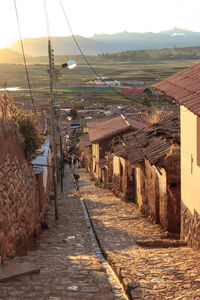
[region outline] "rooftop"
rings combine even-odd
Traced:
[[[184,70],[177,73],[158,83],[151,87],[160,91],[167,95],[170,98],[176,101],[181,105],[185,106],[185,107],[196,115],[200,116],[200,62]]]
[[[179,126],[180,128],[179,119],[176,114],[175,116],[170,114],[168,118],[156,124],[150,126],[140,131],[127,133],[123,135],[123,141],[118,141],[118,143],[114,145],[114,153],[128,159],[132,164],[139,164],[144,162],[144,159],[147,159],[151,165],[162,166],[163,160],[169,152],[172,144],[178,144]]]
[[[91,142],[97,142],[114,135],[124,131],[129,128],[132,129],[142,129],[146,126],[142,123],[129,118],[122,115],[116,117],[112,118],[106,118],[94,121],[88,123],[88,129],[89,137]]]
[[[125,120],[125,118],[121,115],[115,118],[103,119],[98,120],[88,123],[88,131],[91,143],[92,142],[96,142],[113,135],[118,132],[127,129],[129,126]]]

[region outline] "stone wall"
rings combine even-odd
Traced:
[[[120,198],[121,196],[120,181],[120,175],[115,175],[113,176],[112,187],[112,191],[114,194],[116,196]]]
[[[10,121],[1,120],[0,127],[0,196],[0,255],[4,259],[8,257],[12,257],[17,254],[19,249],[38,234],[40,230],[42,217],[46,209],[47,202],[45,199],[45,205],[41,205],[40,201],[42,201],[43,197],[39,197],[38,185],[31,165],[25,159],[22,145],[16,129],[12,122]]]
[[[158,223],[162,226],[164,230],[174,233],[179,234],[180,232],[180,160],[176,159],[176,164],[171,164],[173,159],[171,156],[171,162],[166,160],[166,166],[158,171],[155,166],[151,166],[146,160],[145,165],[143,170],[141,170],[140,175],[139,182],[136,184],[141,186],[140,191],[140,198],[142,199],[139,207],[142,212],[153,222]]]
[[[120,166],[119,170],[120,174],[114,174],[113,176],[111,188],[112,188],[114,194],[121,199],[126,202],[136,202],[136,187],[135,170],[132,166],[128,160],[124,160],[123,158],[119,158],[120,162]],[[112,168],[112,174],[113,172],[113,166]]]
[[[189,209],[185,206],[183,202],[181,202],[181,227],[180,238],[186,241],[187,241],[188,245],[196,250],[199,250],[200,248],[200,216],[196,210],[195,209],[193,214],[192,214]]]

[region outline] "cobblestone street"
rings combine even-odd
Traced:
[[[48,229],[42,231],[33,250],[29,251],[27,256],[16,257],[11,260],[10,264],[14,264],[18,262],[34,262],[40,266],[40,274],[36,274],[18,277],[7,282],[0,283],[0,299],[18,300],[25,299],[40,299],[57,300],[64,299],[68,300],[75,299],[106,299],[110,300],[115,299],[112,289],[107,277],[105,269],[99,260],[91,243],[88,229],[79,197],[73,195],[75,185],[71,174],[66,174],[64,182],[64,193],[61,200],[58,200],[59,219],[55,222],[54,211],[54,201],[50,201],[48,213],[46,220],[48,225]]]
[[[176,248],[172,247],[168,248],[156,247],[141,247],[136,244],[136,240],[157,240],[161,238],[162,228],[158,225],[154,225],[147,221],[139,212],[135,204],[131,203],[125,203],[115,196],[108,190],[96,187],[93,182],[89,185],[85,185],[89,181],[88,174],[82,172],[80,186],[83,185],[80,189],[79,194],[84,199],[102,250],[107,259],[110,263],[121,280],[131,299],[200,299],[200,252],[191,249],[187,247],[182,247]]]
[[[50,201],[49,209],[46,219],[49,228],[42,231],[36,242],[35,248],[28,252],[27,256],[16,257],[10,261],[10,265],[19,262],[33,262],[40,266],[40,274],[21,276],[0,284],[0,299],[42,299],[46,300],[95,299],[128,299],[123,293],[117,296],[114,291],[117,284],[112,282],[104,264],[99,259],[89,233],[89,227],[86,221],[81,201],[85,203],[98,241],[102,252],[122,283],[130,299],[200,299],[200,253],[187,247],[171,248],[142,247],[137,245],[137,240],[158,240],[161,235],[161,229],[159,225],[153,225],[144,218],[137,209],[136,204],[123,202],[112,194],[109,190],[96,187],[93,182],[89,181],[89,177],[83,169],[76,169],[80,174],[79,191],[76,191],[72,175],[72,169],[65,167],[64,194],[58,202],[59,220],[55,222],[54,211],[54,201]]]

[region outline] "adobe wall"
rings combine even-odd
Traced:
[[[151,166],[146,160],[145,163],[145,167],[140,172],[137,178],[137,202],[139,205],[139,209],[154,222],[159,223],[163,229],[173,233],[180,234],[180,163],[177,159],[176,164],[170,164],[167,160],[168,166],[166,163],[165,169],[163,168],[158,171],[155,166]]]
[[[167,189],[167,181],[166,172],[164,168],[160,169],[160,172],[156,169],[155,168],[158,181],[158,187],[159,205],[159,222],[163,229],[167,230],[168,228],[168,208]]]
[[[122,191],[122,199],[125,201],[132,202],[136,202],[136,183],[135,174],[135,170],[132,166],[129,161],[126,161],[126,165],[124,177],[124,183]]]
[[[144,207],[145,211],[145,214],[151,218],[152,220],[153,221],[157,223],[159,222],[159,196],[158,192],[159,188],[157,175],[154,169],[148,162],[149,161],[145,161],[144,188],[144,195],[145,203]]]
[[[28,240],[34,237],[39,233],[41,226],[41,216],[46,208],[46,204],[41,206],[42,197],[39,197],[37,182],[31,165],[25,160],[23,148],[21,144],[16,130],[10,121],[1,121],[0,126],[0,255],[4,259],[8,257],[12,257],[18,254],[19,249],[26,245]]]
[[[112,156],[111,158],[107,156],[105,158],[105,170],[104,168],[105,176],[104,187],[107,188],[113,189],[112,188],[113,174],[113,160]]]
[[[113,166],[113,170],[112,189],[114,194],[121,199],[126,202],[135,202],[136,200],[136,194],[135,175],[135,171],[129,161],[126,160],[120,157],[115,157],[114,159]]]
[[[144,198],[144,176],[143,172],[141,168],[135,168],[136,184],[136,200],[138,207],[141,212],[145,212],[144,201],[143,202]]]

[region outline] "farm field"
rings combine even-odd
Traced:
[[[110,103],[114,103],[118,104],[125,103],[134,105],[140,103],[142,97],[134,95],[128,95],[126,98],[120,95],[120,89],[116,87],[112,89],[108,88],[103,88],[93,87],[89,88],[76,86],[72,87],[67,85],[78,85],[85,84],[89,81],[97,79],[97,75],[91,70],[81,56],[76,56],[77,67],[72,70],[64,69],[60,71],[62,75],[54,88],[57,103],[64,103],[65,101],[74,103],[78,102],[82,99],[91,103],[101,103],[102,105]],[[88,59],[93,69],[102,77],[107,77],[111,80],[116,80],[124,82],[129,81],[145,81],[145,87],[151,87],[151,85],[197,62],[198,61],[192,60],[148,61],[117,61],[100,57],[95,57],[91,56]],[[0,88],[3,88],[6,81],[7,87],[19,87],[20,90],[10,92],[16,102],[21,103],[31,104],[26,75],[24,66],[21,64],[0,64]],[[49,83],[47,58],[34,58],[34,63],[29,61],[28,69],[30,81],[34,99],[36,104],[44,104],[49,102]],[[56,67],[60,65],[64,61],[64,57],[58,56],[55,60]],[[156,100],[152,98],[152,103]]]

